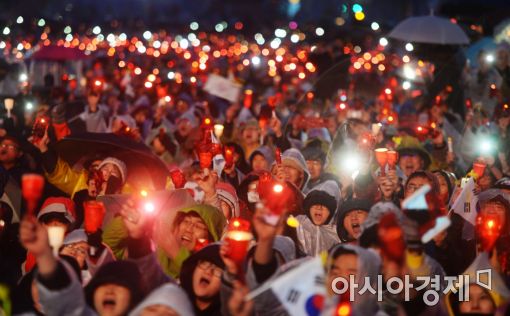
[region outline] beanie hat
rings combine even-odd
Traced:
[[[235,189],[231,184],[224,182],[218,182],[216,186],[216,191],[219,199],[224,202],[228,204],[232,211],[232,217],[239,217],[240,215],[240,211],[239,202]]]
[[[351,199],[344,202],[340,208],[340,210],[337,222],[337,233],[339,237],[342,241],[348,241],[348,235],[344,227],[343,223],[344,219],[349,212],[356,210],[362,210],[368,212],[370,211],[372,204],[369,200],[363,199]]]
[[[108,157],[102,161],[98,167],[98,169],[100,169],[107,164],[110,163],[114,165],[118,168],[120,172],[121,178],[122,183],[125,183],[127,175],[127,168],[124,162],[116,158],[112,157]]]
[[[72,231],[64,237],[63,245],[67,245],[76,243],[81,242],[88,242],[88,238],[84,230],[85,229],[77,229]]]
[[[131,308],[140,302],[143,296],[142,286],[143,288],[142,276],[136,264],[130,261],[121,260],[119,261],[115,261],[109,262],[101,266],[84,290],[85,292],[87,302],[89,306],[94,307],[93,297],[96,289],[105,284],[115,284],[124,287],[129,290],[131,296],[131,300],[130,304]]]
[[[53,214],[53,215],[60,214],[71,224],[75,222],[75,210],[74,203],[71,199],[63,197],[48,197],[44,202],[41,209],[37,215],[37,219],[41,220],[44,215]]]
[[[311,219],[310,212],[310,208],[314,205],[322,205],[329,209],[329,215],[326,221],[328,224],[335,214],[338,206],[339,196],[339,190],[338,186],[336,182],[332,180],[329,180],[317,186],[311,191],[308,194],[304,200],[303,204],[304,210],[307,216]]]
[[[156,305],[162,305],[168,307],[177,312],[178,315],[183,316],[193,316],[194,314],[193,308],[186,294],[178,285],[171,283],[166,283],[151,292],[128,316],[137,316],[141,315],[143,310],[148,307]]]

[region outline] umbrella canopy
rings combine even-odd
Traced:
[[[464,51],[466,56],[470,61],[470,62],[473,67],[477,67],[478,65],[478,54],[483,50],[487,52],[487,53],[491,53],[497,49],[497,45],[492,38],[488,37],[485,37],[474,43],[468,47]]]
[[[48,46],[43,46],[38,50],[32,54],[31,59],[36,60],[56,61],[56,62],[60,61],[75,60],[86,59],[87,55],[82,51],[77,48],[69,48],[61,46],[52,45]]]
[[[447,19],[434,16],[421,16],[411,17],[401,22],[390,32],[389,37],[399,40],[410,42],[414,42],[431,44],[452,45],[462,45],[469,44],[469,39],[462,29],[456,24]]]
[[[145,144],[137,142],[125,137],[109,133],[83,133],[81,134],[71,135],[63,139],[56,144],[56,150],[63,159],[72,165],[79,164],[85,160],[99,154],[105,157],[109,156],[117,158],[121,160],[126,164],[128,172],[127,181],[130,185],[136,189],[153,189],[160,190],[165,188],[166,180],[169,175],[169,171],[164,162],[151,152],[151,151]]]

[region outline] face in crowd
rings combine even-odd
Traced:
[[[325,224],[327,219],[329,218],[330,212],[329,210],[326,206],[318,204],[316,205],[312,205],[310,208],[310,216],[314,224],[319,226]]]
[[[21,157],[22,153],[21,149],[20,149],[18,144],[12,140],[8,139],[5,139],[0,142],[0,163],[5,166],[8,165],[14,164]]]
[[[310,179],[312,180],[318,180],[322,172],[322,164],[320,160],[306,160],[306,162],[310,175]]]
[[[334,280],[339,277],[343,278],[348,281],[351,274],[352,275],[356,276],[358,272],[358,257],[356,253],[347,251],[335,257],[334,257],[329,268],[327,279],[328,290],[330,295],[334,295],[333,286],[328,286],[334,284]],[[338,283],[336,287],[341,288],[343,283]]]
[[[188,249],[189,251],[193,251],[198,241],[204,239],[209,240],[209,232],[207,226],[201,218],[197,213],[192,212],[187,214],[179,213],[175,221],[174,235],[179,246]]]
[[[413,173],[419,170],[423,170],[424,166],[424,162],[422,158],[417,154],[407,154],[401,156],[398,163],[401,170],[402,170],[406,177],[410,176]]]
[[[95,291],[93,297],[93,303],[95,308],[97,312],[100,316],[121,316],[126,314],[129,308],[131,301],[131,294],[129,290],[125,287],[115,284],[105,284],[98,287]]]
[[[343,222],[344,229],[346,230],[350,238],[357,240],[361,234],[362,230],[360,229],[362,224],[366,219],[369,213],[364,210],[350,210],[345,216]]]
[[[207,302],[212,300],[219,292],[221,283],[221,277],[223,270],[219,267],[212,263],[208,261],[199,261],[193,273],[192,280],[192,284],[194,293],[198,300]]]

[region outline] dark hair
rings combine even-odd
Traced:
[[[329,258],[330,257],[333,261],[342,255],[356,255],[357,257],[357,253],[354,250],[346,248],[341,245],[337,246],[333,246],[335,247],[330,250]]]
[[[422,170],[418,170],[418,171],[412,173],[407,179],[404,186],[404,190],[406,188],[411,179],[418,178],[424,178],[428,180],[431,186],[431,192],[436,195],[439,194],[439,184],[437,179],[433,173],[426,171]]]

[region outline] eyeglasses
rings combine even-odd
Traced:
[[[88,250],[85,248],[77,245],[71,244],[67,245],[65,245],[64,248],[70,250],[71,253],[85,256],[86,255],[87,255]]]
[[[186,219],[185,217],[181,223],[181,224],[187,228],[202,230],[203,231],[208,232],[208,230],[206,226],[200,221],[202,220],[198,220],[194,222],[191,218],[187,217]]]
[[[18,146],[12,144],[8,144],[2,143],[0,146],[2,148],[7,148],[9,150],[17,150],[18,148]]]
[[[223,274],[223,269],[220,268],[214,264],[208,261],[199,261],[197,267],[204,271],[211,270],[212,268],[212,274],[216,277],[221,278],[222,272]]]

